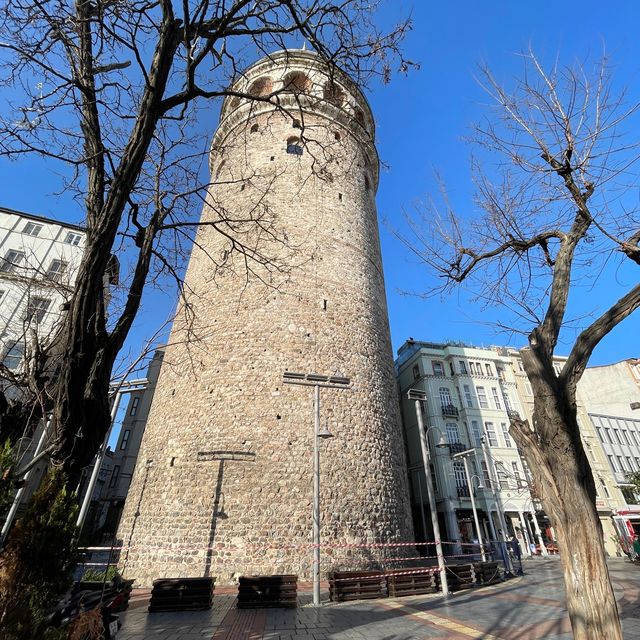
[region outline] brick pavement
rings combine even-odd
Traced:
[[[136,594],[129,611],[121,615],[123,626],[117,640],[267,640],[418,640],[436,638],[451,640],[571,640],[571,630],[565,608],[561,574],[558,558],[529,560],[525,566],[526,576],[497,585],[454,594],[445,601],[438,595],[341,603],[325,602],[319,610],[311,606],[309,591],[301,593],[298,609],[239,610],[235,608],[235,590],[216,588],[212,611],[147,614],[146,607],[148,593]],[[640,567],[621,560],[611,560],[610,571],[621,613],[625,640],[640,639]]]

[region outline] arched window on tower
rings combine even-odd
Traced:
[[[250,133],[257,133],[259,130],[259,126],[256,122],[256,124],[253,124],[250,129]]]
[[[338,85],[331,81],[329,81],[324,84],[323,89],[323,95],[324,99],[336,106],[340,106],[344,103],[345,99],[345,93]]]
[[[236,96],[234,96],[231,101],[230,106],[231,109],[234,109],[238,107],[240,103],[240,97]]]
[[[365,190],[368,191],[370,190],[370,182],[369,178],[365,173],[364,178],[364,182]]]
[[[272,85],[272,81],[270,77],[261,77],[252,82],[247,92],[252,96],[257,97],[263,97],[268,95],[273,92]]]
[[[287,145],[286,150],[288,154],[299,155],[303,155],[303,148],[301,145],[299,138],[295,137],[291,137],[287,139]]]
[[[298,129],[302,129],[300,120],[296,119],[294,119],[292,125],[293,128]]]
[[[340,141],[341,140],[341,136],[339,132],[335,131],[337,132],[334,132],[334,138],[336,141]]]
[[[225,160],[221,160],[223,161],[219,164],[217,169],[215,173],[215,179],[218,180],[225,166]]]
[[[283,91],[289,93],[308,93],[311,88],[311,81],[303,72],[295,71],[286,75],[283,82]]]
[[[364,128],[365,124],[365,118],[363,110],[355,106],[354,111],[354,116],[357,122],[361,124]]]

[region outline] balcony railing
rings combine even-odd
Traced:
[[[458,442],[449,443],[448,447],[450,454],[453,455],[464,451],[468,448],[462,443]]]
[[[459,415],[459,411],[457,407],[451,404],[442,405],[442,413],[443,417],[453,417],[457,418]]]

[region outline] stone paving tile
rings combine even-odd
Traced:
[[[211,640],[257,640],[424,640],[434,638],[453,640],[571,640],[571,633],[563,601],[563,587],[558,558],[532,560],[526,563],[526,576],[499,585],[455,594],[445,601],[440,595],[343,603],[327,603],[319,609],[310,606],[310,594],[303,594],[297,609],[266,609],[259,612],[235,609],[232,589],[214,596],[214,607],[211,611],[197,612],[147,614],[145,606],[120,615],[124,625],[118,637],[122,640]],[[640,640],[640,568],[626,562],[613,560],[610,564],[610,571],[621,610],[625,640]],[[240,635],[234,635],[234,627],[239,630]]]

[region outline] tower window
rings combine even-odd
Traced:
[[[259,125],[257,124],[253,124],[250,129],[250,133],[257,133],[259,130]]]
[[[288,154],[299,155],[303,155],[303,149],[298,138],[292,137],[287,140],[287,145],[286,149]]]
[[[283,84],[283,91],[290,93],[304,93],[309,92],[311,85],[310,79],[302,72],[295,71],[288,74],[285,78]]]
[[[354,110],[354,114],[356,121],[360,123],[364,128],[365,125],[365,118],[364,113],[361,109],[356,107]]]
[[[338,198],[341,202],[343,198],[343,194],[342,193],[338,193]]]
[[[296,119],[294,119],[292,124],[293,128],[297,129],[301,129],[301,124],[300,120]]]
[[[251,96],[258,97],[262,97],[268,95],[272,92],[272,83],[271,78],[267,77],[262,77],[254,81],[249,87],[248,92]]]
[[[345,95],[341,88],[336,84],[330,81],[324,84],[323,91],[323,97],[329,102],[337,106],[341,106],[343,104]]]
[[[334,138],[336,141],[340,141],[341,140],[341,136],[339,132],[334,132]]]
[[[364,178],[364,182],[365,190],[367,190],[367,192],[370,188],[370,183],[369,179],[367,175],[365,175]]]

